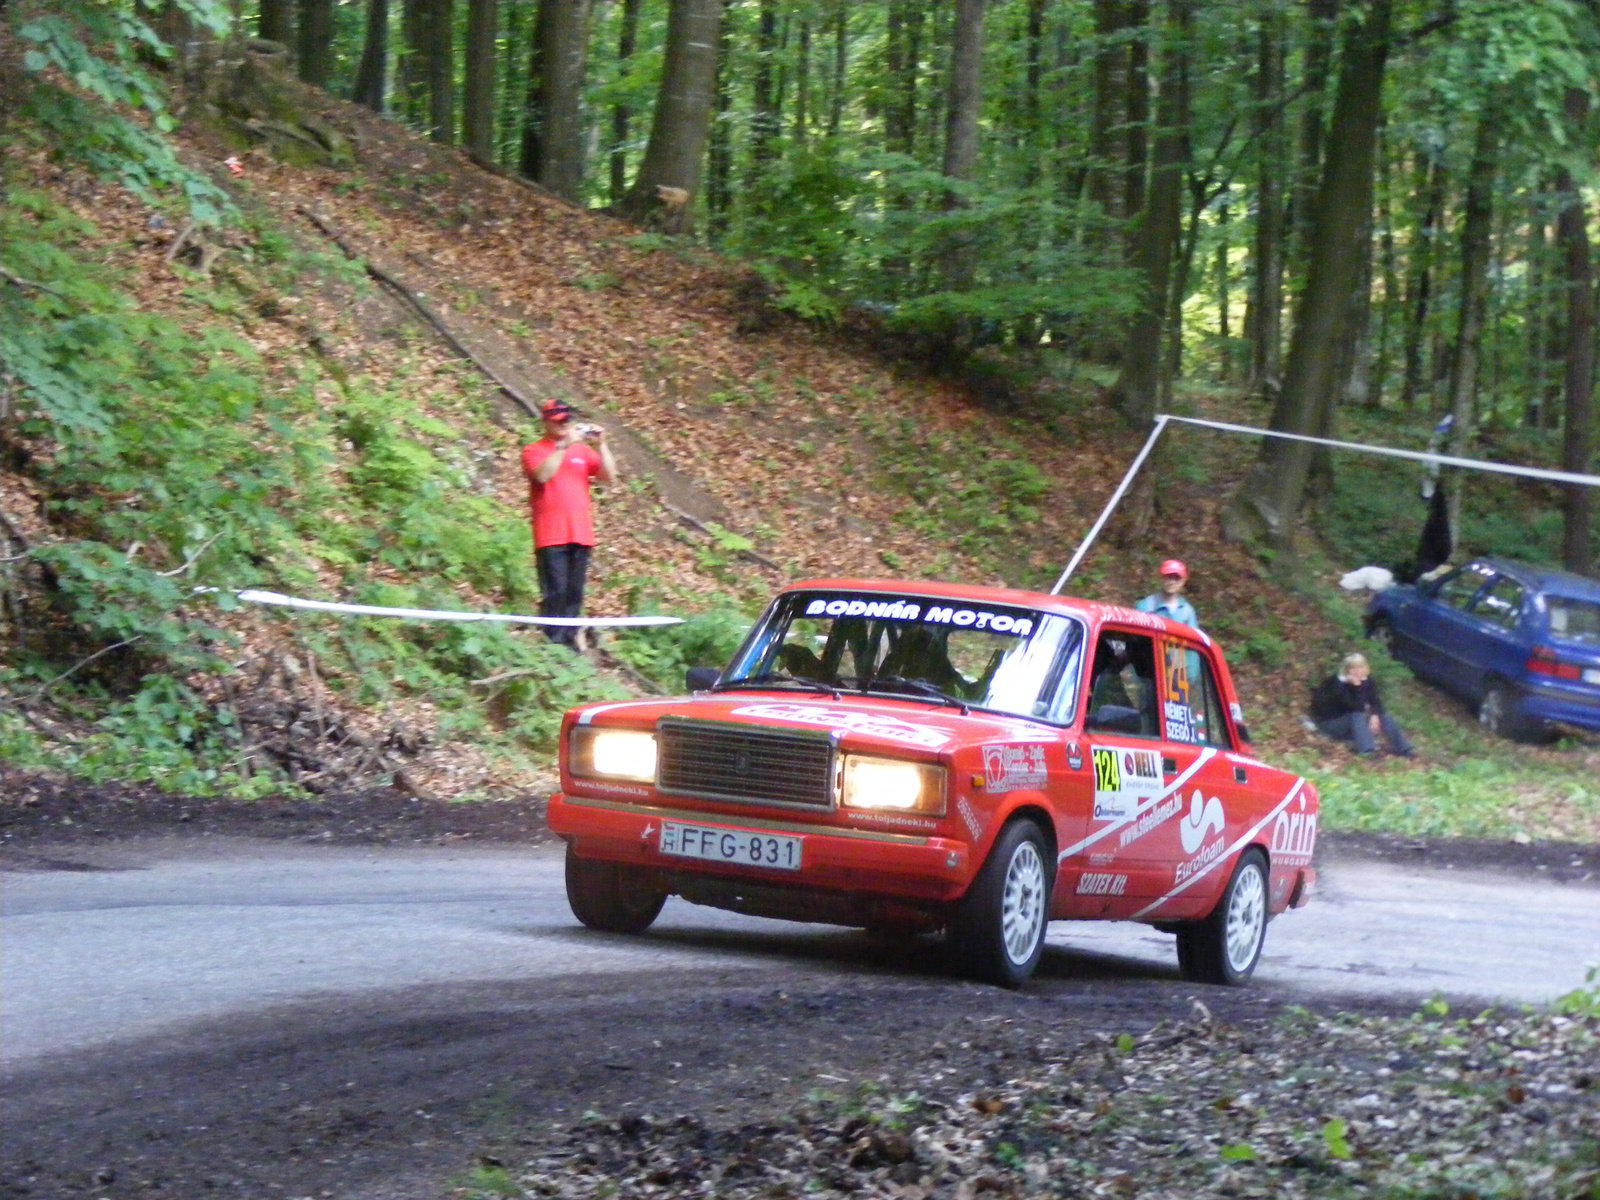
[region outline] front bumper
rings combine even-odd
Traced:
[[[555,792],[547,805],[550,828],[569,842],[580,855],[647,866],[672,874],[755,880],[770,886],[860,893],[942,904],[963,895],[974,871],[969,843],[954,839],[695,810]],[[801,867],[796,870],[757,867],[663,854],[658,849],[662,820],[754,832],[776,832],[803,837]]]

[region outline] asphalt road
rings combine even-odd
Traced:
[[[636,939],[601,935],[578,928],[565,903],[558,847],[338,848],[238,840],[195,842],[152,841],[73,851],[44,869],[0,874],[0,1063],[8,1068],[202,1022],[300,1002],[429,986],[588,978],[592,987],[653,971],[750,974],[751,979],[925,973],[926,955],[889,953],[857,932],[745,918],[672,900],[650,934]],[[1492,874],[1429,870],[1355,860],[1324,865],[1321,892],[1309,906],[1274,921],[1254,988],[1277,998],[1403,999],[1440,993],[1459,999],[1543,1002],[1582,984],[1586,966],[1600,961],[1600,889]],[[1176,979],[1172,939],[1140,925],[1054,924],[1040,986],[1056,989],[1108,972],[1159,983]]]

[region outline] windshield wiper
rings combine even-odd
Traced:
[[[715,691],[730,690],[749,687],[770,687],[776,684],[785,684],[794,685],[807,690],[829,695],[837,701],[841,698],[840,688],[817,681],[796,676],[783,672],[770,672],[733,680],[721,684]]]
[[[928,682],[896,675],[887,676],[876,676],[865,682],[863,689],[868,692],[879,689],[880,685],[886,685],[883,690],[901,693],[911,693],[918,697],[933,700],[959,708],[964,716],[970,712],[969,702],[949,694]]]

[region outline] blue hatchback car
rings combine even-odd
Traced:
[[[1365,617],[1368,635],[1384,644],[1418,676],[1438,684],[1475,704],[1481,725],[1491,733],[1513,738],[1547,737],[1556,723],[1600,732],[1600,584],[1570,573],[1485,557],[1413,586],[1396,586],[1375,596]]]

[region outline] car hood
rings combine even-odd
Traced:
[[[590,706],[576,711],[575,723],[639,728],[652,726],[663,716],[783,728],[820,730],[835,734],[844,748],[861,751],[942,754],[968,745],[1001,741],[1043,741],[1065,736],[1061,728],[1020,717],[970,710],[967,715],[953,707],[880,696],[864,697],[843,692],[840,699],[800,691],[775,689],[770,691],[749,690]]]

